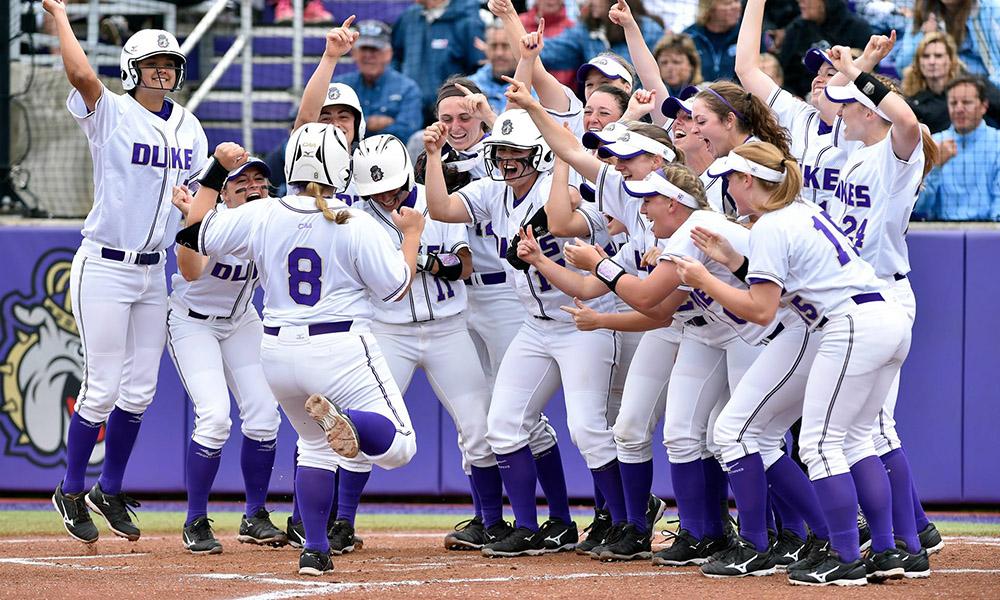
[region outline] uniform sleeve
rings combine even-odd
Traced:
[[[634,276],[638,276],[639,270],[638,260],[641,260],[641,256],[632,243],[637,238],[630,238],[628,242],[619,247],[618,251],[610,258],[615,262],[624,268],[627,273]]]
[[[598,210],[626,224],[630,221],[625,214],[626,193],[623,187],[623,176],[610,165],[605,165],[600,169],[595,186],[595,197]]]
[[[924,162],[923,143],[922,139],[917,143],[910,156],[906,157],[897,157],[892,146],[890,129],[889,134],[880,142],[881,146],[877,155],[879,176],[890,185],[890,198],[895,200],[895,194],[910,188],[910,198],[899,198],[909,203],[913,201],[913,191],[916,187],[922,174]]]
[[[773,282],[783,287],[789,271],[789,253],[787,232],[777,225],[774,219],[764,219],[756,223],[750,234],[750,246],[749,267],[746,280],[748,284],[767,282]]]
[[[199,231],[198,249],[201,254],[211,256],[222,256],[230,254],[239,258],[252,259],[251,248],[253,234],[259,221],[259,214],[263,208],[263,203],[248,203],[237,208],[220,212],[214,210],[209,212],[202,221]]]
[[[102,94],[96,103],[93,112],[88,109],[82,96],[76,89],[71,89],[66,105],[71,115],[83,130],[89,141],[98,146],[104,145],[117,129],[122,122],[125,114],[127,105],[124,101],[124,97],[113,93],[102,85]]]
[[[495,194],[491,193],[494,182],[488,178],[482,178],[470,183],[456,192],[465,204],[466,209],[474,224],[483,223],[493,220],[492,215],[493,206],[492,205]]]
[[[818,115],[818,111],[803,101],[794,96],[789,92],[775,85],[768,99],[768,105],[774,113],[780,125],[787,129],[793,138],[807,135],[806,127],[811,122],[818,122],[809,118],[813,115]]]
[[[466,224],[456,224],[452,223],[447,225],[443,242],[443,248],[445,252],[456,253],[463,248],[469,248],[468,232],[469,228]]]
[[[694,227],[699,224],[699,219],[692,214],[670,237],[664,245],[658,261],[669,260],[673,257],[691,257],[704,264],[709,258],[696,246],[691,239],[691,232]],[[705,225],[710,229],[713,228],[709,225]]]
[[[198,122],[196,139],[194,143],[191,167],[184,179],[184,184],[189,185],[200,175],[208,162],[209,157],[207,136]]]
[[[582,215],[586,220],[590,229],[590,236],[589,243],[595,243],[600,238],[602,233],[607,237],[607,221],[601,212],[591,203],[581,203],[581,206],[576,209],[576,212]]]
[[[404,294],[410,281],[410,270],[406,263],[402,251],[396,248],[387,232],[368,215],[363,213],[354,215],[349,224],[353,233],[355,267],[364,285],[370,290],[373,297],[377,297],[383,302],[394,302]]]
[[[582,101],[577,97],[575,93],[566,86],[562,86],[565,95],[569,103],[568,108],[564,111],[557,111],[546,108],[546,112],[560,125],[566,123],[574,135],[579,139],[584,135],[583,116],[584,107]]]

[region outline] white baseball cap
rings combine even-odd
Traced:
[[[697,210],[703,207],[694,197],[680,189],[655,171],[650,173],[642,180],[623,181],[623,186],[627,193],[634,197],[642,198],[660,195],[673,199],[690,208]]]
[[[661,111],[663,115],[673,119],[677,117],[678,111],[683,110],[689,115],[693,112],[693,104],[694,98],[700,90],[699,86],[691,85],[684,88],[678,96],[672,96],[665,99],[661,107]]]
[[[809,72],[816,74],[824,63],[834,66],[828,52],[828,51],[817,48],[811,48],[803,57],[802,62]]]
[[[852,82],[847,85],[841,86],[826,86],[825,91],[826,97],[833,102],[842,104],[849,103],[858,102],[867,108],[873,111],[885,120],[891,122],[892,120],[883,112]]]
[[[708,175],[715,178],[722,177],[734,172],[739,172],[749,174],[757,178],[774,183],[779,183],[785,179],[785,173],[760,165],[732,151],[727,155],[717,159],[711,164],[707,170]]]
[[[632,86],[633,79],[631,74],[626,67],[621,64],[618,60],[606,55],[598,55],[582,65],[578,70],[576,76],[578,82],[584,82],[587,76],[590,71],[596,69],[609,79],[622,79]]]
[[[602,146],[598,149],[597,153],[600,158],[607,158],[614,156],[620,159],[629,159],[644,153],[660,156],[668,162],[673,162],[676,158],[676,153],[669,147],[653,139],[633,131],[628,131],[623,133],[613,142]]]

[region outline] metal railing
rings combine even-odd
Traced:
[[[185,56],[189,54],[200,41],[203,36],[214,23],[219,16],[227,7],[229,0],[216,0],[185,40],[181,47],[181,51]]]

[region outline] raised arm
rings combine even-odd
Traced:
[[[515,75],[519,81],[525,81],[521,63],[533,70],[530,82],[543,106],[558,112],[563,112],[569,109],[569,100],[561,83],[548,72],[538,57],[544,47],[544,23],[541,19],[533,39],[537,40],[537,48],[531,53],[533,60],[525,55],[523,41],[528,34],[510,0],[489,0],[488,8],[502,22],[512,50],[519,59],[518,69]]]
[[[853,61],[854,66],[862,72],[872,72],[885,57],[889,54],[896,42],[896,31],[892,30],[889,36],[873,35],[860,56]],[[824,120],[829,123],[833,123],[839,108],[837,104],[830,101],[824,93],[819,99],[817,107],[820,111]],[[827,83],[828,86],[842,86],[854,80],[838,69],[838,73],[833,76]]]
[[[351,31],[350,27],[356,17],[351,14],[340,27],[330,29],[326,35],[326,44],[323,55],[316,69],[310,78],[304,90],[294,127],[297,128],[304,124],[318,121],[336,65],[340,58],[349,52],[359,35],[358,31]]]
[[[447,127],[444,123],[436,122],[424,130],[424,143],[426,151],[425,190],[429,216],[433,219],[440,221],[454,223],[470,223],[472,219],[458,193],[448,195],[443,169],[441,150],[446,140],[447,132]]]
[[[61,55],[68,81],[81,95],[88,110],[93,111],[103,92],[103,85],[89,63],[86,55],[75,35],[66,13],[66,8],[62,0],[43,0],[42,5],[44,10],[52,16],[57,32]]]
[[[214,209],[219,195],[228,173],[247,160],[250,156],[243,147],[233,142],[223,142],[217,146],[207,170],[200,180],[200,186],[193,199],[189,204],[186,211],[184,206],[178,204],[176,194],[172,201],[181,210],[185,217],[185,225],[189,227],[202,221],[207,213]]]
[[[659,67],[646,42],[642,35],[642,31],[625,0],[619,0],[609,11],[609,19],[614,23],[622,27],[624,31],[627,45],[632,62],[644,89],[655,93],[656,98],[664,100],[668,97],[669,93],[660,76]],[[654,123],[658,125],[664,124],[668,119],[658,109],[649,113]]]
[[[191,249],[178,244],[175,248],[178,270],[186,281],[193,281],[200,278],[209,260],[207,256],[202,255]],[[172,204],[177,207],[186,218],[195,200],[187,186],[180,185],[173,188],[172,199]]]
[[[552,183],[548,200],[544,208],[547,218],[549,232],[556,237],[570,238],[575,237],[585,237],[590,235],[590,227],[586,217],[574,209],[570,190],[576,191],[569,184],[569,165],[557,157],[555,164]]]
[[[760,69],[760,43],[762,32],[762,23],[764,14],[765,0],[748,0],[738,35],[735,71],[742,85],[746,90],[766,103],[769,97],[777,86],[773,80]]]
[[[528,88],[522,83],[507,77],[503,78],[511,85],[505,94],[507,98],[526,110],[546,141],[559,158],[565,161],[582,176],[591,181],[595,181],[604,163],[588,152],[576,138],[570,130],[561,126],[547,113],[542,105],[530,95]]]

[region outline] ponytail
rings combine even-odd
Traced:
[[[716,81],[700,91],[696,98],[703,101],[711,111],[717,115],[720,120],[725,120],[730,112],[736,117],[738,129],[774,146],[786,157],[791,158],[789,138],[788,131],[779,124],[774,114],[765,103],[735,83],[724,81]]]
[[[334,211],[328,207],[328,203],[323,194],[331,188],[316,182],[310,182],[305,186],[304,195],[313,197],[315,202],[315,206],[322,212],[325,219],[336,224],[341,225],[347,223],[350,218],[350,213],[346,210]]]
[[[933,139],[927,127],[921,124],[920,128],[921,132],[921,141],[924,158],[923,170],[921,180],[921,188],[923,185],[924,181],[929,173],[937,164],[940,158],[940,153],[937,144]]]
[[[705,210],[710,209],[710,205],[707,199],[703,183],[697,174],[689,167],[683,164],[677,163],[671,163],[664,166],[660,171],[663,177],[675,186],[694,198],[699,205],[699,209]]]
[[[760,207],[763,211],[768,212],[774,211],[789,205],[798,197],[801,191],[803,182],[801,172],[797,163],[794,159],[783,156],[778,147],[766,142],[750,142],[734,149],[735,153],[750,161],[773,170],[784,173],[785,177],[782,181],[776,183],[754,177],[758,184],[768,193],[769,197]]]

